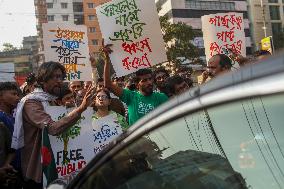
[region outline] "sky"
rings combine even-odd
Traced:
[[[10,43],[15,46],[18,47],[22,46],[23,37],[37,35],[36,28],[36,20],[35,15],[34,0],[0,0],[0,50],[4,49],[3,48],[3,43]]]

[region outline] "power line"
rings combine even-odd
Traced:
[[[268,163],[268,162],[266,158],[263,153],[262,149],[261,149],[259,144],[258,141],[259,140],[255,140],[255,141],[260,152],[266,164],[274,179],[278,185],[280,189],[282,188],[273,171],[272,170],[272,169]],[[244,112],[248,125],[253,136],[255,138],[255,135],[250,123],[245,109],[243,103],[242,104],[243,112]]]

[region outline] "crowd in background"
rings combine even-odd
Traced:
[[[215,55],[208,61],[207,66],[202,69],[201,79],[199,84],[192,78],[193,70],[186,66],[181,66],[176,70],[174,74],[170,73],[162,66],[153,68],[141,69],[130,76],[118,77],[114,74],[110,76],[110,62],[109,55],[111,52],[110,48],[106,47],[102,50],[105,54],[105,64],[103,78],[97,78],[96,82],[92,81],[81,81],[63,82],[65,73],[64,67],[58,63],[52,62],[43,63],[36,74],[32,73],[27,77],[25,84],[19,87],[14,83],[8,82],[0,83],[0,147],[1,151],[0,160],[0,172],[1,188],[42,188],[41,165],[41,151],[42,130],[47,129],[48,133],[52,135],[57,135],[73,125],[80,117],[83,111],[88,107],[92,107],[94,112],[92,118],[96,120],[111,114],[115,116],[122,128],[127,129],[142,117],[163,103],[195,86],[203,83],[226,72],[231,71],[235,60],[241,66],[251,63],[252,59],[248,59],[236,54],[229,56],[222,54]],[[45,111],[46,104],[56,106],[64,106],[68,108],[75,108],[68,115],[61,120],[55,122]],[[255,57],[259,59],[270,54],[264,51],[259,51]]]

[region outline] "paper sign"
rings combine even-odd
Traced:
[[[65,177],[72,173],[81,170],[89,162],[93,159],[94,155],[94,147],[93,136],[91,132],[92,130],[91,122],[91,118],[94,111],[90,108],[84,111],[79,121],[74,125],[58,136],[53,136],[49,135],[49,137],[53,153],[55,159],[56,167],[59,178]],[[51,115],[52,119],[56,121],[66,116],[71,109],[68,110],[64,107],[55,106],[51,106],[47,108],[47,113]]]
[[[243,13],[221,13],[217,14],[206,15],[201,17],[202,23],[202,30],[204,38],[205,53],[207,61],[215,54],[228,54],[228,49],[232,49],[235,52],[245,57],[246,55],[246,50],[245,37],[244,26]]]
[[[115,114],[111,114],[109,115],[104,117],[96,120],[93,120],[92,124],[93,128],[94,143],[95,143],[94,153],[96,154],[98,153],[105,148],[105,146],[109,144],[110,142],[116,138],[121,134],[122,134],[122,129],[120,125],[118,123],[117,115]]]
[[[164,42],[162,36],[160,24],[156,8],[155,1],[151,0],[115,0],[97,7],[96,11],[101,31],[106,44],[113,44],[113,52],[110,56],[111,61],[118,77],[132,73],[142,68],[147,68],[159,63],[167,61]]]
[[[43,23],[43,33],[44,49],[45,61],[53,61],[61,63],[65,68],[67,73],[66,78],[67,81],[92,81],[92,70],[91,65],[89,61],[89,53],[87,33],[87,27],[82,25],[77,25],[58,23]]]
[[[92,108],[88,108],[87,110],[82,113],[81,117],[73,126],[69,128],[61,134],[57,136],[49,135],[49,138],[55,161],[56,166],[56,170],[59,178],[68,177],[71,173],[78,172],[82,169],[102,150],[113,140],[117,137],[122,133],[122,129],[118,122],[116,114],[111,114],[102,118],[96,120],[92,120],[93,110]],[[46,112],[50,115],[52,119],[56,121],[61,119],[74,109],[66,109],[65,107],[55,106],[50,106],[46,108]]]

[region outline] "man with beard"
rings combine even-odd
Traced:
[[[152,71],[149,69],[141,69],[136,72],[137,87],[137,91],[133,91],[126,89],[120,87],[111,82],[110,75],[110,61],[109,54],[113,51],[110,49],[110,45],[103,46],[103,50],[105,57],[104,76],[105,86],[109,89],[125,103],[128,107],[128,115],[129,125],[133,125],[135,122],[161,104],[168,100],[168,98],[164,93],[153,92],[153,80]]]
[[[166,92],[166,81],[168,77],[169,79],[169,73],[163,68],[159,68],[155,70],[154,75],[154,79],[156,86],[156,92],[161,92],[166,94],[167,90]]]
[[[91,97],[92,95],[92,88],[89,89],[84,97],[80,106],[76,108],[63,118],[57,121],[52,120],[51,116],[45,111],[46,107],[54,102],[56,98],[60,96],[64,78],[65,76],[65,68],[60,64],[56,62],[45,62],[39,67],[36,79],[40,88],[36,88],[33,92],[22,99],[19,103],[17,107],[15,121],[15,125],[12,142],[12,149],[21,149],[21,161],[22,171],[25,182],[24,189],[27,188],[31,189],[36,188],[42,188],[42,170],[41,157],[42,137],[43,129],[52,135],[58,135],[60,134],[73,125],[80,119],[81,115],[86,109],[92,101]]]

